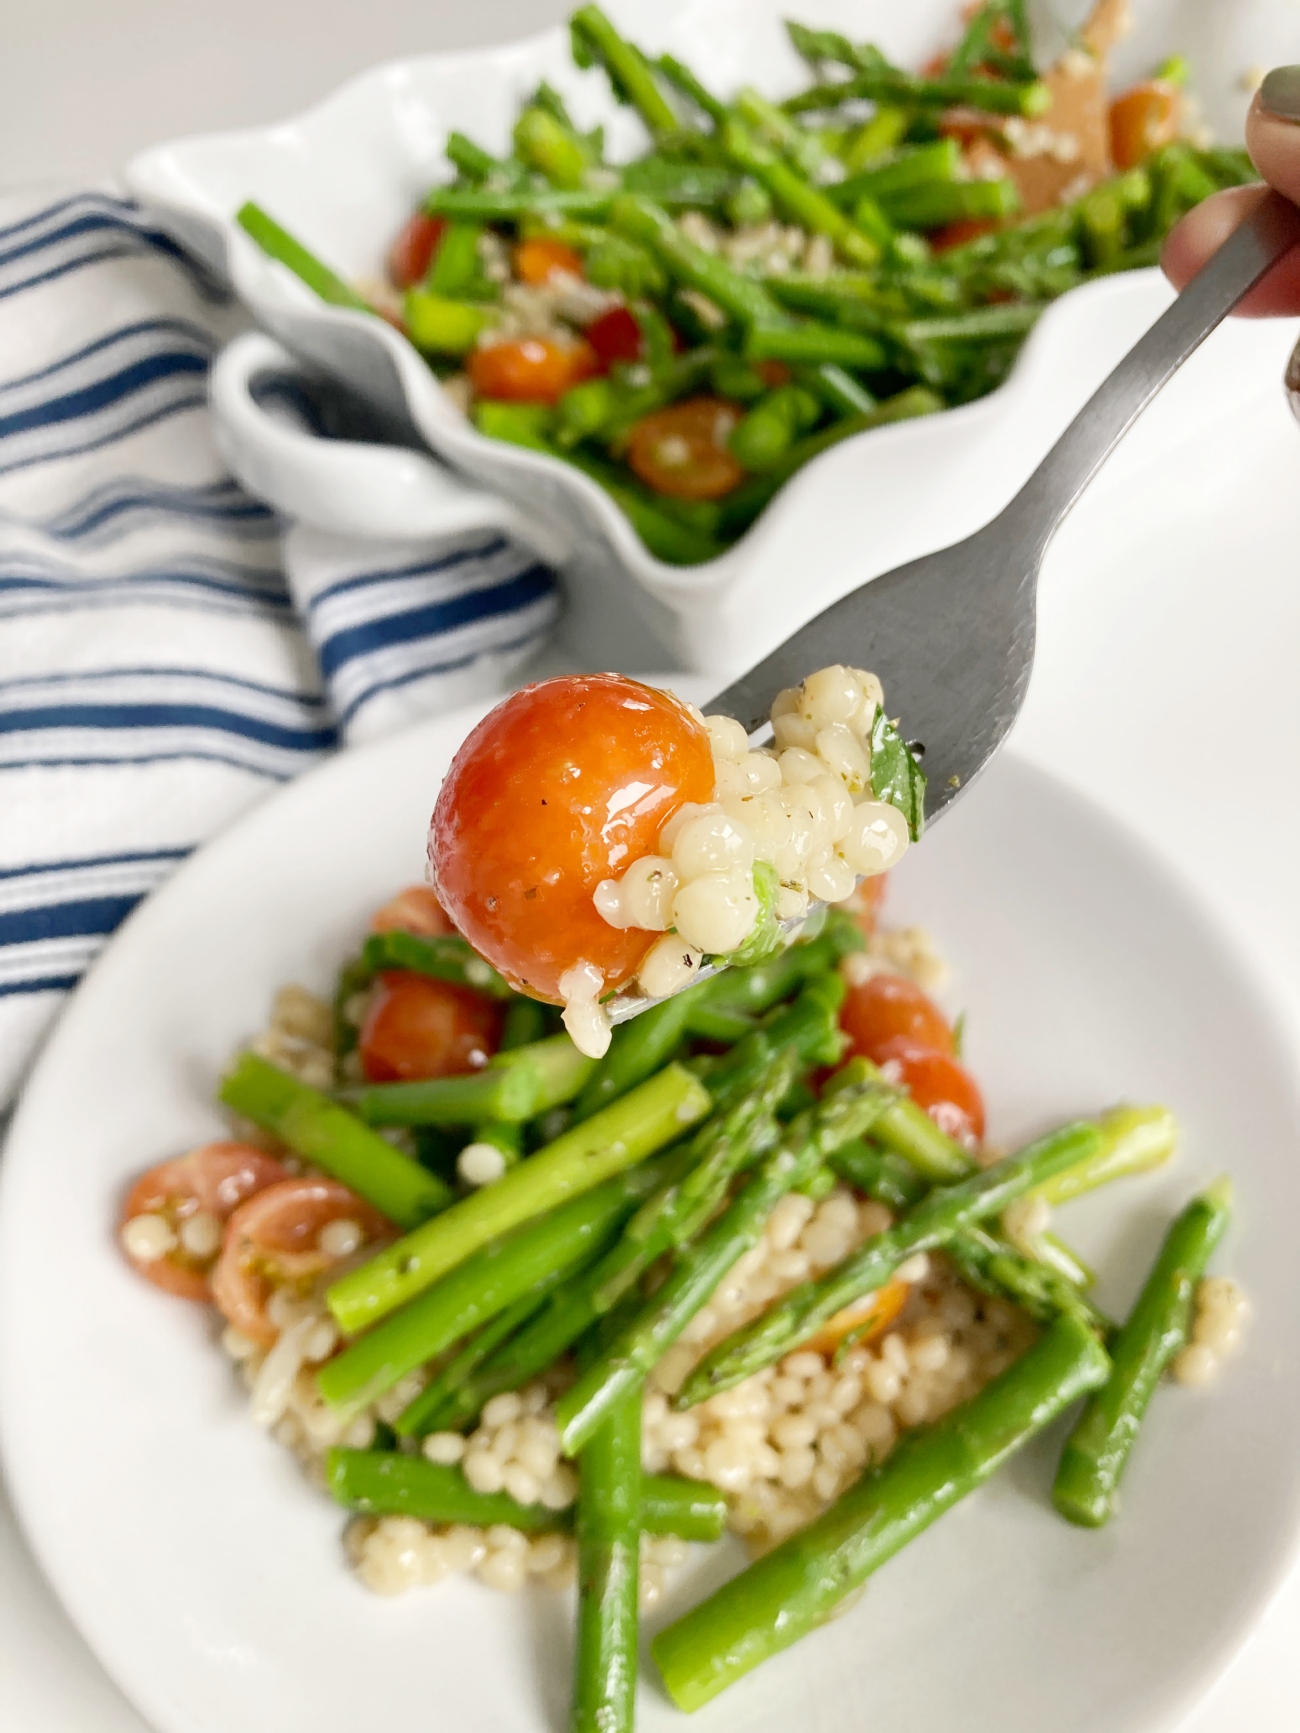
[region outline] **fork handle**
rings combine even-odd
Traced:
[[[1098,470],[1155,394],[1278,260],[1300,241],[1300,209],[1276,193],[1268,193],[1095,392],[1010,503],[987,530],[1001,538],[1013,537],[1029,556],[1023,569],[1033,571],[1055,532]]]

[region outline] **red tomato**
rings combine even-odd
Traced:
[[[877,1062],[889,1080],[905,1085],[913,1098],[948,1135],[968,1148],[976,1147],[983,1139],[985,1124],[984,1102],[978,1086],[971,1074],[952,1055],[921,1047],[903,1036],[882,1045]]]
[[[855,891],[844,905],[852,915],[861,932],[868,938],[875,932],[887,890],[889,873],[881,873],[860,881]]]
[[[332,1222],[347,1220],[358,1224],[362,1244],[391,1236],[392,1229],[385,1217],[336,1180],[323,1177],[298,1176],[285,1179],[253,1197],[234,1212],[229,1221],[222,1250],[212,1276],[212,1296],[229,1323],[254,1342],[270,1347],[278,1333],[265,1311],[274,1290],[287,1284],[305,1296],[324,1273],[342,1261],[342,1254],[321,1248],[320,1232]]]
[[[1179,137],[1183,120],[1183,96],[1177,87],[1161,80],[1154,80],[1135,86],[1123,93],[1111,104],[1109,115],[1111,153],[1116,169],[1123,171],[1137,165],[1155,150]]]
[[[600,880],[621,874],[631,861],[655,850],[662,825],[686,802],[705,803],[714,798],[715,772],[707,735],[679,699],[614,673],[560,677],[525,688],[505,700],[468,736],[444,781],[432,820],[429,848],[438,894],[468,941],[523,991],[557,1002],[559,977],[582,960],[600,968],[610,989],[632,978],[651,941],[644,931],[614,929],[597,912],[591,899]]]
[[[553,403],[571,387],[600,370],[596,353],[584,339],[562,344],[549,339],[527,338],[516,341],[504,341],[474,350],[468,358],[468,372],[476,394],[500,400]]]
[[[161,1257],[146,1259],[126,1250],[133,1267],[148,1280],[168,1292],[193,1300],[210,1299],[209,1274],[220,1250],[220,1236],[211,1252],[189,1252],[179,1234],[187,1221],[201,1214],[215,1218],[223,1226],[240,1203],[286,1177],[287,1171],[280,1162],[254,1146],[232,1141],[214,1142],[152,1167],[134,1183],[124,1203],[118,1233],[133,1219],[144,1216],[160,1216],[178,1239],[174,1248]]]
[[[902,976],[881,973],[848,991],[840,1013],[841,1026],[849,1035],[855,1052],[879,1064],[879,1052],[900,1036],[913,1045],[952,1055],[953,1038],[950,1026],[937,1005],[916,985]]]
[[[566,274],[581,278],[584,274],[583,260],[577,252],[559,240],[548,238],[534,238],[523,241],[515,248],[514,261],[516,274],[524,283],[536,286],[544,284],[557,274]]]
[[[406,971],[393,971],[382,974],[357,1039],[365,1077],[374,1082],[405,1081],[461,1074],[483,1067],[500,1042],[501,1007],[463,988]]]
[[[597,355],[602,371],[608,371],[615,363],[637,361],[642,355],[644,343],[641,327],[628,308],[621,306],[612,308],[584,328],[585,338]]]
[[[1000,225],[993,219],[964,219],[949,224],[932,232],[926,237],[934,254],[942,254],[995,231]]]
[[[718,499],[733,490],[745,476],[745,470],[727,448],[727,439],[740,417],[734,406],[718,398],[700,397],[683,401],[645,416],[632,426],[627,457],[630,466],[639,478],[660,493],[685,499],[706,500]]]
[[[427,885],[417,884],[405,888],[375,912],[370,925],[371,932],[380,933],[396,930],[431,938],[449,935],[455,931],[432,888]]]
[[[412,217],[398,235],[391,248],[388,259],[388,268],[391,279],[398,288],[405,289],[422,282],[428,272],[447,224],[444,219],[426,215],[421,212]]]

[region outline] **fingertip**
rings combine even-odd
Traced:
[[[1264,185],[1254,185],[1224,190],[1206,199],[1183,217],[1167,235],[1161,255],[1161,267],[1175,288],[1181,291],[1238,226],[1243,222],[1268,191]]]

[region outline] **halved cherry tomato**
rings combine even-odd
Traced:
[[[565,274],[581,278],[585,275],[582,257],[570,247],[556,239],[540,237],[523,241],[515,248],[514,261],[516,274],[526,284],[538,286],[548,282],[555,274]]]
[[[1184,101],[1181,91],[1174,85],[1162,80],[1152,80],[1135,86],[1123,93],[1111,104],[1109,115],[1111,153],[1116,169],[1123,171],[1137,165],[1154,151],[1179,137],[1184,119]]]
[[[571,387],[599,371],[599,364],[595,351],[584,339],[562,344],[553,340],[529,337],[515,341],[504,341],[474,350],[468,358],[468,372],[476,394],[501,400],[553,403]]]
[[[558,1001],[560,976],[582,960],[597,967],[611,989],[632,977],[652,940],[643,930],[613,928],[597,913],[591,897],[601,880],[621,874],[634,859],[655,851],[662,826],[685,802],[706,803],[714,798],[715,774],[707,733],[681,702],[671,695],[615,674],[564,676],[525,688],[506,699],[468,736],[443,783],[432,821],[429,846],[437,890],[447,910],[472,945],[518,986],[536,997]]]
[[[619,362],[635,362],[641,358],[644,347],[643,333],[637,319],[626,306],[613,307],[584,328],[584,337],[595,352],[604,372]]]
[[[363,1244],[392,1237],[392,1225],[376,1210],[336,1180],[323,1177],[289,1177],[250,1198],[230,1218],[219,1260],[212,1274],[212,1296],[226,1320],[250,1340],[269,1347],[279,1334],[267,1315],[267,1303],[275,1290],[286,1285],[305,1297],[323,1274],[342,1261],[342,1254],[325,1251],[320,1244],[321,1231],[332,1223],[345,1220],[357,1223]]]
[[[727,440],[740,417],[734,405],[714,397],[691,398],[648,415],[632,425],[627,460],[638,477],[658,492],[680,498],[698,500],[718,499],[733,490],[747,473],[727,448]]]
[[[845,905],[863,934],[869,938],[876,929],[886,894],[889,874],[881,873],[860,881],[854,893]]]
[[[946,1134],[969,1149],[978,1147],[984,1136],[985,1112],[981,1091],[970,1072],[949,1054],[920,1046],[904,1037],[897,1037],[879,1047],[877,1062],[888,1080],[903,1084],[916,1102]]]
[[[901,976],[881,972],[848,991],[840,1012],[841,1027],[848,1033],[855,1052],[879,1064],[880,1052],[892,1041],[901,1036],[912,1045],[948,1054],[953,1052],[952,1029],[939,1007],[914,983]]]
[[[468,1073],[485,1065],[499,1043],[502,1018],[502,1008],[468,990],[405,970],[382,973],[357,1039],[365,1077],[374,1082],[405,1081]]]
[[[932,232],[926,237],[934,254],[942,254],[995,231],[999,225],[994,219],[972,219],[958,220]]]
[[[253,1145],[232,1141],[214,1142],[152,1167],[134,1183],[125,1201],[119,1223],[119,1234],[134,1218],[160,1217],[176,1238],[175,1247],[158,1258],[144,1258],[132,1253],[129,1243],[123,1246],[134,1268],[150,1282],[168,1292],[194,1300],[211,1299],[209,1275],[220,1250],[220,1233],[212,1232],[216,1242],[211,1250],[189,1251],[181,1237],[184,1224],[200,1216],[212,1217],[222,1228],[235,1209],[252,1196],[288,1176],[283,1164]]]
[[[832,1354],[846,1337],[852,1335],[859,1344],[870,1342],[883,1335],[901,1312],[911,1291],[911,1284],[895,1276],[878,1289],[862,1296],[831,1317],[821,1329],[801,1346],[823,1354]]]
[[[370,929],[374,934],[397,930],[425,937],[438,937],[453,934],[454,928],[431,886],[416,883],[405,888],[376,911],[371,920]]]
[[[399,233],[390,250],[388,264],[389,277],[398,288],[405,289],[420,283],[426,277],[447,225],[445,219],[426,215],[421,212],[413,216]]]

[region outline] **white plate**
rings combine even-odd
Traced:
[[[140,1167],[215,1132],[212,1083],[233,1048],[261,1025],[274,986],[292,978],[323,988],[377,901],[421,869],[424,827],[439,775],[473,716],[463,712],[332,762],[281,793],[199,854],[131,919],[87,980],[44,1054],[11,1134],[0,1201],[0,1412],[10,1485],[39,1557],[99,1658],[162,1733],[348,1733],[364,1726],[419,1726],[433,1733],[530,1733],[562,1722],[569,1661],[568,1608],[540,1594],[507,1599],[461,1579],[393,1602],[371,1598],[344,1569],[339,1515],[249,1419],[203,1313],[157,1294],[127,1271],[110,1231],[122,1187]],[[1180,1166],[1071,1211],[1068,1231],[1104,1268],[1103,1305],[1125,1306],[1167,1216],[1198,1182],[1229,1166],[1240,1181],[1241,1217],[1224,1261],[1244,1277],[1258,1308],[1248,1350],[1214,1395],[1162,1392],[1128,1482],[1124,1518],[1101,1535],[1069,1530],[1045,1505],[1051,1449],[1034,1451],[887,1567],[855,1610],[734,1689],[698,1717],[702,1733],[817,1727],[1008,1733],[1146,1733],[1182,1712],[1225,1663],[1277,1579],[1292,1545],[1300,1489],[1297,1339],[1300,1106],[1290,1053],[1261,997],[1213,927],[1124,832],[1041,773],[1005,756],[906,863],[894,915],[927,920],[955,961],[954,1002],[968,1009],[969,1053],[989,1095],[992,1135],[1003,1142],[1122,1097],[1171,1101],[1189,1128]],[[649,1672],[642,1693],[642,1733],[681,1725]],[[720,1567],[716,1553],[675,1590],[667,1613],[686,1605]]]

